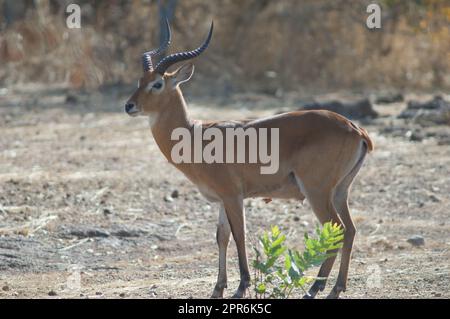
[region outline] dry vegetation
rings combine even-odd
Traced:
[[[122,112],[123,104],[133,90],[141,71],[140,54],[159,42],[156,1],[82,1],[83,25],[82,30],[68,30],[64,24],[63,1],[37,1],[37,8],[19,7],[32,1],[0,0],[0,17],[5,18],[6,2],[19,6],[9,20],[0,20],[0,298],[35,297],[137,297],[141,298],[208,297],[216,280],[217,258],[215,231],[218,209],[207,202],[186,179],[166,162],[150,136],[147,119],[131,119]],[[224,119],[263,116],[302,107],[308,102],[359,100],[380,89],[404,94],[399,96],[370,96],[371,117],[358,119],[369,131],[376,144],[376,151],[369,156],[356,182],[350,204],[358,231],[350,272],[349,287],[343,298],[450,298],[450,182],[450,95],[434,96],[434,92],[450,89],[450,6],[448,1],[431,0],[411,1],[383,0],[383,31],[369,31],[364,27],[366,1],[354,1],[290,0],[178,1],[173,22],[174,36],[173,50],[187,49],[200,42],[213,17],[216,24],[214,39],[208,52],[196,61],[197,74],[185,89],[193,118]],[[307,202],[304,206],[294,201],[275,201],[266,205],[262,200],[251,199],[246,202],[249,241],[256,244],[256,235],[273,224],[279,225],[288,236],[289,246],[299,246],[304,232],[313,230],[316,220]],[[239,279],[235,248],[232,244],[229,262],[229,296],[236,287]]]
[[[343,89],[414,88],[427,89],[446,88],[450,87],[450,32],[450,4],[443,0],[424,0],[412,2],[383,0],[383,30],[370,32],[365,26],[367,1],[326,1],[308,0],[299,5],[297,1],[240,0],[212,1],[178,1],[173,22],[175,40],[173,50],[190,48],[200,42],[212,18],[217,27],[209,54],[198,62],[201,72],[197,87],[202,92],[229,94],[234,91],[257,91],[272,94],[304,88],[315,89],[339,88]],[[0,4],[4,16],[8,1],[19,8],[12,21],[1,25],[0,48],[0,84],[9,85],[28,82],[65,83],[73,87],[95,87],[104,83],[134,82],[140,69],[139,57],[142,52],[157,44],[159,37],[157,1],[81,1],[83,17],[81,30],[68,30],[65,25],[64,1],[39,1],[36,8],[20,9],[21,1],[2,0]]]

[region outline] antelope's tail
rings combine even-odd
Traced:
[[[363,128],[359,126],[352,122],[351,121],[351,125],[358,135],[360,135],[365,142],[367,146],[367,149],[368,153],[372,152],[373,151],[375,146],[373,141],[370,137],[367,131]]]
[[[364,128],[360,127],[358,127],[359,129],[359,133],[362,138],[363,138],[367,145],[368,151],[368,153],[372,152],[374,150],[375,146],[373,141],[370,137],[368,133]]]

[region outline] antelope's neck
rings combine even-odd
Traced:
[[[193,126],[193,122],[188,118],[186,103],[181,90],[178,88],[172,92],[168,98],[166,105],[162,106],[161,112],[150,116],[150,125],[153,136],[160,149],[169,162],[172,162],[171,157],[171,151],[173,147],[178,141],[171,141],[171,135],[174,129],[179,128],[186,128],[191,130]]]

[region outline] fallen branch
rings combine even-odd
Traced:
[[[88,241],[89,241],[90,238],[85,238],[76,243],[66,247],[59,249],[59,251],[66,251],[83,244]]]

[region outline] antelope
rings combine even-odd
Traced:
[[[168,68],[178,63],[191,60],[199,56],[207,49],[212,37],[214,25],[212,22],[207,36],[201,46],[194,50],[172,54],[165,57],[153,68],[153,58],[168,48],[171,42],[170,26],[166,20],[167,36],[164,43],[157,49],[144,53],[142,57],[143,73],[136,90],[126,103],[125,112],[132,117],[145,116],[150,118],[150,126],[153,137],[165,158],[188,178],[208,201],[218,203],[220,207],[216,236],[219,253],[219,267],[217,280],[211,298],[223,298],[224,290],[227,286],[227,248],[232,234],[237,247],[240,275],[240,284],[232,298],[244,298],[250,286],[250,275],[247,257],[245,216],[243,199],[256,197],[267,198],[308,200],[316,216],[321,224],[331,221],[340,225],[344,230],[344,237],[339,272],[335,285],[329,294],[328,298],[338,298],[341,292],[346,291],[349,266],[356,229],[349,212],[348,200],[350,188],[364,161],[366,154],[373,150],[374,145],[366,130],[339,114],[322,110],[299,111],[280,114],[256,120],[226,121],[215,121],[202,124],[204,129],[213,127],[223,131],[227,128],[265,128],[270,130],[276,127],[279,131],[279,168],[275,174],[260,174],[260,164],[232,163],[175,163],[171,157],[171,150],[175,144],[170,135],[176,128],[185,128],[192,132],[199,122],[188,117],[187,106],[179,85],[190,80],[194,72],[193,62],[187,62],[173,72],[167,72]],[[317,278],[304,298],[314,298],[319,291],[323,291],[336,258],[335,256],[327,259],[321,266]]]

